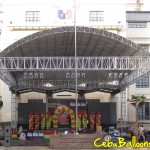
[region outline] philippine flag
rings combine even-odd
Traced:
[[[67,25],[68,24],[72,24],[74,21],[74,9],[73,0],[55,0],[54,3],[55,1],[54,5],[55,11],[57,14],[57,20],[56,18],[55,23],[60,23],[58,24],[62,23]]]
[[[58,18],[63,19],[61,20],[65,19],[70,20],[73,18],[72,15],[72,10],[67,9],[69,10],[64,10],[60,9],[59,11],[58,9]]]

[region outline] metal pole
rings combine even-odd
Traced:
[[[121,135],[122,137],[123,125],[123,119],[122,112],[123,102],[121,100]]]
[[[76,108],[76,133],[78,133],[78,100],[77,85],[77,52],[76,41],[77,43],[76,36],[76,0],[74,0],[74,25],[75,31],[74,29],[75,35],[75,94]]]
[[[135,102],[136,106],[136,141],[138,141],[138,109],[139,103],[136,99],[136,104]]]

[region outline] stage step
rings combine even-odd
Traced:
[[[52,135],[51,137],[50,144],[50,148],[53,149],[96,149],[98,148],[94,147],[93,143],[96,138],[101,138],[101,141],[99,142],[103,142],[103,135],[97,134],[78,134],[80,135],[73,134],[70,134],[66,135]]]
[[[26,141],[18,140],[11,140],[11,146],[49,146],[49,141],[43,140],[24,140]]]

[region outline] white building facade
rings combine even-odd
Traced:
[[[150,43],[150,7],[148,7],[148,0],[144,0],[139,3],[134,0],[106,0],[101,2],[98,0],[89,1],[81,0],[83,1],[76,0],[76,6],[74,1],[66,0],[41,0],[37,1],[33,0],[32,1],[24,0],[20,1],[14,0],[4,0],[0,2],[3,14],[2,21],[0,20],[1,25],[0,46],[1,51],[13,43],[26,36],[42,30],[48,29],[59,26],[75,26],[73,25],[81,26],[94,27],[112,32],[127,38],[136,43],[141,45],[145,50],[149,51]],[[120,94],[113,96],[112,95],[100,92],[95,92],[84,95],[86,99],[100,99],[101,102],[108,102],[112,101],[117,102],[117,121],[121,116],[121,100],[124,99],[131,98],[131,95],[144,95],[148,98],[150,98],[149,87],[149,77],[145,77],[142,81],[138,81],[138,83],[133,85],[126,89],[126,92],[120,95]],[[1,81],[0,92],[4,105],[1,110],[1,114],[0,121],[11,121],[11,93],[7,85]],[[43,102],[46,102],[46,94],[37,93],[31,92],[32,93],[21,94],[18,102],[23,103],[27,103],[29,99],[43,99]],[[134,110],[129,104],[125,104],[124,111],[124,116],[126,121],[131,121],[135,120]],[[150,120],[150,112],[149,103],[147,103],[139,110],[140,114],[139,118],[142,120]],[[60,98],[59,94],[60,95],[64,95],[66,96],[61,98],[75,98],[75,93],[64,92],[62,93],[53,94],[53,98]],[[74,8],[76,8],[76,14],[74,14]],[[27,55],[30,56],[30,53]]]

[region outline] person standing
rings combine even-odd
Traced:
[[[145,142],[145,138],[143,125],[139,126],[139,139],[142,135],[142,137]]]

